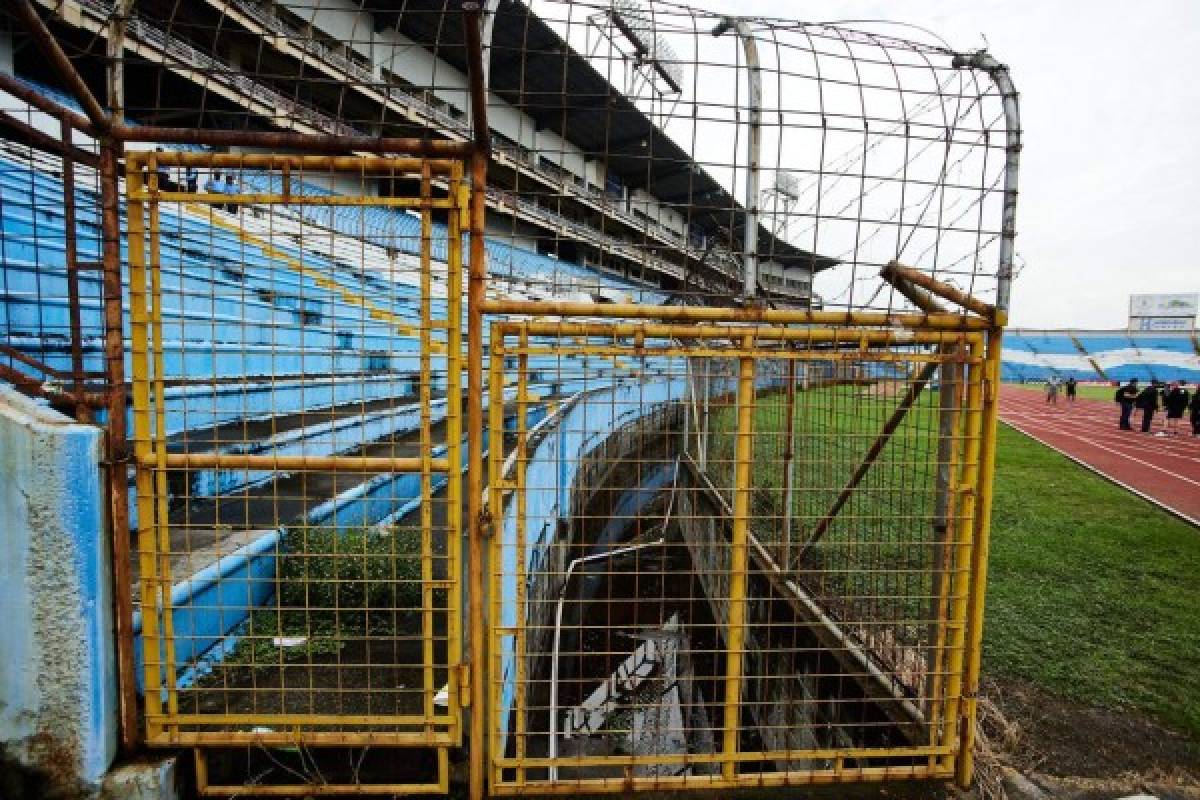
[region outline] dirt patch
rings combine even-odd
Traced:
[[[1137,776],[1157,782],[1200,787],[1200,744],[1135,712],[1090,707],[1061,699],[1027,684],[1013,681],[987,681],[982,690],[1015,729],[1011,751],[1007,755],[1011,765],[1024,773],[1036,772],[1054,776],[1085,776],[1092,779],[1127,780]]]

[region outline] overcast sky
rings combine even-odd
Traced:
[[[984,46],[1009,67],[1020,94],[1025,147],[1021,159],[1017,251],[1026,265],[1014,285],[1011,324],[1034,327],[1124,327],[1130,293],[1200,290],[1200,0],[1148,0],[1134,4],[1112,0],[906,0],[902,3],[863,0],[709,0],[703,7],[733,13],[796,18],[816,22],[858,19],[891,19],[921,25],[942,36],[955,49],[968,50]]]

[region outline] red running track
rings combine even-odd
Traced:
[[[1140,433],[1141,412],[1135,409],[1133,419],[1134,431],[1118,430],[1119,407],[1116,403],[1079,398],[1072,405],[1061,395],[1056,405],[1046,404],[1044,393],[1006,385],[1000,389],[999,418],[1009,425],[1195,524],[1200,526],[1200,438],[1192,437],[1187,416],[1180,420],[1180,436],[1155,436],[1165,426],[1165,412],[1156,413],[1151,434]]]

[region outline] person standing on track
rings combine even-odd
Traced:
[[[1136,407],[1142,411],[1141,432],[1146,433],[1150,432],[1154,414],[1159,408],[1159,387],[1153,382],[1138,393],[1135,403]]]
[[[1166,428],[1169,435],[1179,436],[1180,421],[1189,405],[1189,393],[1182,386],[1180,382],[1173,382],[1169,387],[1164,398],[1164,404],[1166,412]]]
[[[1120,405],[1121,411],[1119,425],[1119,430],[1132,430],[1130,419],[1139,392],[1137,379],[1133,378],[1126,384],[1118,388],[1115,394],[1115,401]]]
[[[1045,386],[1046,392],[1046,403],[1056,405],[1059,391],[1059,382],[1057,376],[1051,376],[1047,381]]]
[[[1193,437],[1200,437],[1200,386],[1192,394],[1191,401],[1189,407],[1189,417],[1192,429],[1192,433]]]
[[[1076,399],[1077,387],[1077,381],[1073,376],[1069,376],[1065,383],[1065,390],[1066,398],[1069,403],[1073,403]]]

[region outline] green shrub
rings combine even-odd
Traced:
[[[338,653],[348,639],[393,635],[418,619],[422,605],[421,560],[421,532],[416,529],[354,529],[345,531],[324,527],[289,530],[285,534],[277,565],[278,590],[272,606],[254,610],[239,631],[240,642],[224,660],[226,664],[276,664],[281,661],[314,659]],[[303,645],[280,648],[273,643],[274,637],[307,637]]]

